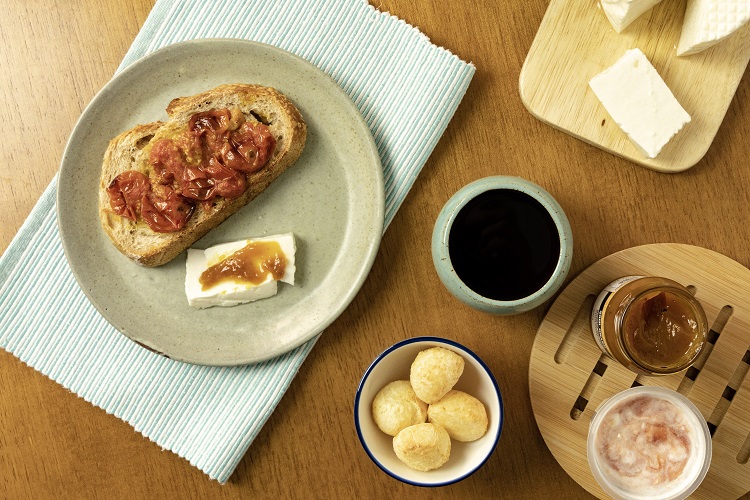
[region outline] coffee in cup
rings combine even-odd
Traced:
[[[496,176],[478,180],[459,190],[444,206],[438,218],[433,232],[432,249],[433,259],[440,278],[452,294],[464,302],[478,309],[499,314],[511,314],[526,311],[544,302],[556,292],[566,277],[572,257],[572,236],[569,223],[561,207],[552,196],[538,185],[516,177]]]

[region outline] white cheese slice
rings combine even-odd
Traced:
[[[654,6],[662,1],[660,0],[601,0],[601,5],[603,10],[616,32],[620,33],[639,17]]]
[[[293,235],[289,233],[280,235],[232,242],[214,246],[205,250],[187,249],[185,289],[189,305],[200,309],[216,306],[233,306],[270,297],[276,294],[278,289],[277,281],[269,275],[264,282],[257,285],[246,283],[227,281],[218,284],[204,291],[199,281],[201,274],[208,268],[226,258],[252,241],[277,241],[286,258],[285,273],[281,281],[294,285],[296,243]]]
[[[638,49],[632,49],[627,51],[616,63],[591,79],[590,86],[611,117],[626,134],[637,148],[648,158],[655,158],[672,137],[690,121],[690,116],[682,107],[644,54]]]
[[[684,56],[697,53],[710,47],[734,33],[750,20],[750,0],[688,0],[680,38],[677,47],[677,56]]]

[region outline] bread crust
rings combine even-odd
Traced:
[[[297,160],[305,146],[307,129],[300,112],[286,96],[273,88],[249,84],[226,84],[195,95],[173,99],[166,108],[169,120],[134,126],[111,140],[103,158],[99,189],[99,215],[102,228],[119,251],[138,264],[148,267],[156,267],[171,261],[207,233],[254,199]],[[267,124],[276,141],[276,146],[267,163],[258,171],[246,174],[247,189],[240,197],[230,199],[218,197],[210,208],[198,202],[192,216],[180,231],[168,233],[156,233],[142,220],[134,222],[113,212],[106,189],[117,175],[128,170],[136,170],[147,175],[153,174],[148,160],[151,149],[158,140],[172,137],[186,129],[191,116],[196,113],[223,108],[240,108],[248,119],[257,119]]]

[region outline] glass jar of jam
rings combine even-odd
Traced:
[[[661,277],[627,276],[614,281],[601,292],[594,304],[591,321],[595,341],[604,353],[636,373],[650,375],[661,375],[674,373],[684,370],[693,364],[702,350],[706,340],[708,327],[705,313],[701,305],[685,287],[673,280]]]

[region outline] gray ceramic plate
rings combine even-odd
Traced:
[[[86,108],[71,135],[61,165],[57,197],[58,219],[64,251],[79,285],[99,312],[125,336],[171,358],[199,364],[218,365],[248,364],[280,355],[315,337],[339,316],[357,293],[373,263],[383,231],[384,195],[382,168],[372,135],[355,106],[332,79],[304,60],[276,48],[245,40],[195,40],[164,47],[128,67],[107,84]],[[295,101],[308,126],[307,144],[299,160],[260,196],[194,245],[198,248],[249,237],[294,232],[298,246],[296,286],[280,285],[277,296],[237,307],[197,310],[188,306],[184,289],[185,253],[163,267],[148,269],[132,263],[114,248],[98,223],[97,194],[102,157],[110,139],[137,124],[166,119],[165,108],[172,98],[198,93],[224,83],[255,83],[275,87]]]

